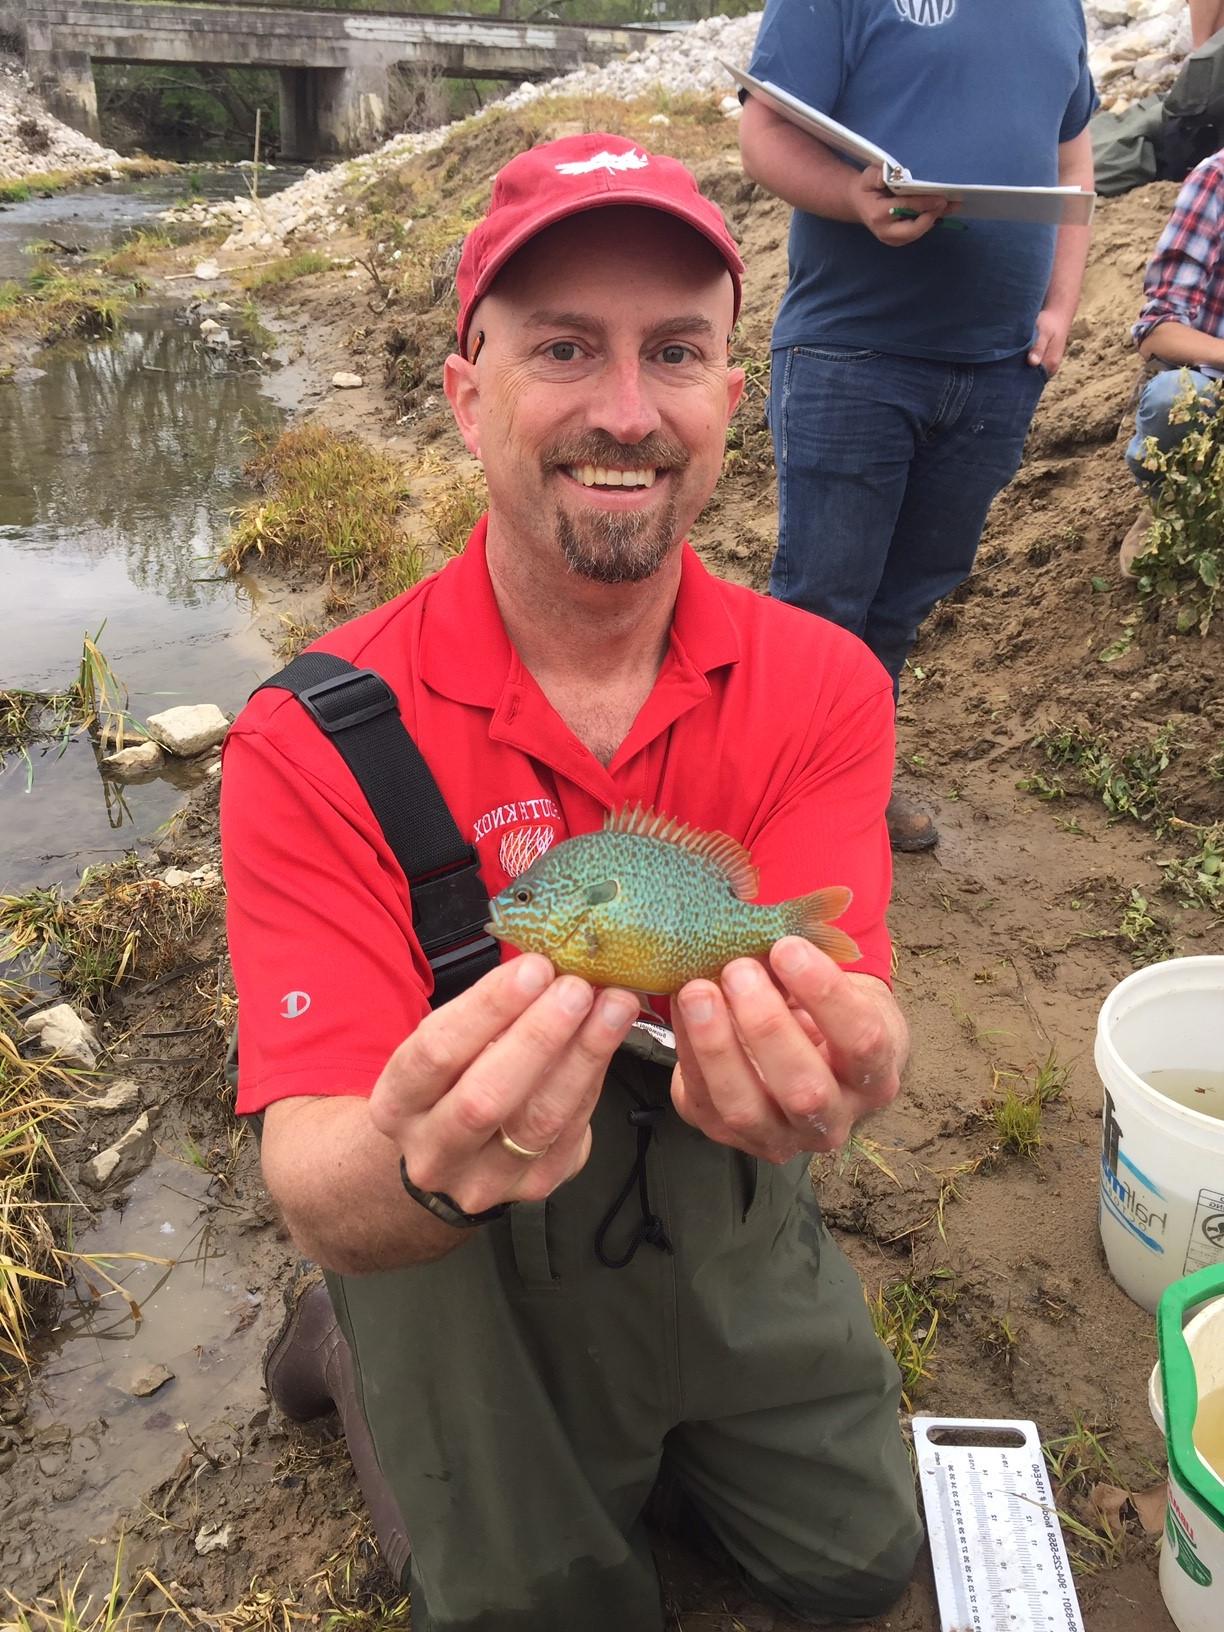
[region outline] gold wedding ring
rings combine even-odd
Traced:
[[[550,1147],[547,1146],[539,1150],[532,1150],[518,1144],[502,1127],[499,1134],[502,1147],[510,1154],[522,1160],[529,1161],[534,1161],[545,1155]]]

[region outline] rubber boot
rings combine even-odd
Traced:
[[[358,1400],[350,1349],[337,1323],[326,1287],[316,1272],[298,1280],[286,1295],[287,1318],[265,1352],[264,1377],[268,1394],[284,1416],[298,1422],[316,1419],[334,1408],[339,1414],[350,1458],[371,1519],[385,1565],[398,1583],[405,1584],[411,1552],[405,1521],[378,1464],[375,1447]]]

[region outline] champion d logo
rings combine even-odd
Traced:
[[[566,175],[583,175],[602,169],[611,172],[638,170],[648,166],[649,160],[646,156],[635,151],[616,154],[603,150],[589,159],[558,164],[554,167],[560,173]]]
[[[895,0],[896,9],[902,18],[920,26],[936,26],[950,20],[956,10],[957,0]]]
[[[308,993],[301,991],[291,991],[282,998],[281,1005],[281,1015],[288,1019],[294,1019],[299,1017],[307,1011],[311,1005],[311,998]]]

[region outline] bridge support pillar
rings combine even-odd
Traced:
[[[90,56],[87,52],[67,50],[39,50],[32,48],[27,51],[26,68],[36,92],[45,102],[53,114],[68,125],[96,141],[101,140],[96,89]]]
[[[386,132],[390,99],[389,71],[384,64],[320,70],[318,74],[318,126],[321,151],[328,154],[350,155],[368,151],[380,143]]]

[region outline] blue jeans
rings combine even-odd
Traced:
[[[990,364],[956,365],[841,345],[787,347],[773,352],[769,412],[779,480],[779,540],[769,586],[773,596],[817,613],[861,636],[892,676],[895,688],[923,617],[969,575],[990,503],[1018,468],[1027,431],[1047,377],[1020,355]]]
[[[1143,468],[1141,460],[1147,438],[1154,437],[1161,451],[1167,452],[1179,444],[1193,427],[1192,422],[1169,424],[1170,411],[1190,381],[1198,397],[1214,412],[1219,381],[1192,368],[1171,368],[1156,374],[1149,380],[1142,393],[1136,415],[1136,430],[1126,450],[1126,460],[1132,473],[1141,485],[1150,485],[1157,479],[1155,473]]]

